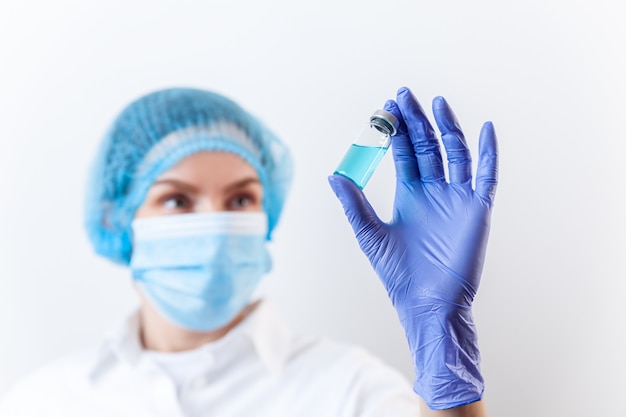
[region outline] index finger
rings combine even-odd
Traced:
[[[422,182],[438,182],[445,181],[445,173],[440,149],[440,145],[433,128],[424,112],[422,107],[409,89],[405,87],[398,90],[397,99],[398,106],[402,114],[402,118],[406,124],[411,142],[413,146],[415,157],[417,161],[419,176]]]

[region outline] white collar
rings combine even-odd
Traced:
[[[215,342],[211,342],[199,348],[212,350],[227,349],[231,346],[245,339],[251,342],[255,353],[270,373],[279,375],[288,359],[289,351],[293,338],[292,332],[281,318],[275,308],[268,302],[263,300],[245,319],[223,337]],[[100,344],[96,357],[92,365],[88,369],[88,378],[93,381],[117,363],[124,363],[141,371],[141,360],[145,351],[141,345],[139,337],[139,314],[137,310],[120,325],[106,336]]]

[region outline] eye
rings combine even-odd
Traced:
[[[189,199],[185,196],[180,194],[168,196],[162,200],[162,206],[166,212],[177,212],[186,211],[191,208],[191,203]]]
[[[231,210],[243,210],[253,208],[255,209],[260,206],[260,202],[257,197],[250,194],[241,194],[236,196],[230,200],[229,206]]]

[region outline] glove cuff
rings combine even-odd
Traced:
[[[476,329],[470,308],[456,308],[452,310],[431,304],[412,311],[414,315],[400,319],[407,333],[407,338],[412,355],[416,377],[413,390],[423,398],[427,405],[433,410],[446,409],[475,402],[481,399],[484,391],[484,382],[480,370],[480,355],[478,346]]]

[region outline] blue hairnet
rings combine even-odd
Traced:
[[[269,225],[268,240],[277,223],[285,200],[292,173],[292,160],[288,150],[279,139],[258,120],[230,99],[212,92],[188,88],[172,88],[151,93],[129,104],[114,121],[104,139],[95,161],[88,186],[86,205],[86,227],[89,238],[97,253],[118,263],[129,264],[132,251],[131,223],[136,211],[142,204],[149,188],[158,176],[175,165],[183,158],[200,151],[228,151],[240,156],[257,170],[264,192],[263,208],[268,215]]]

